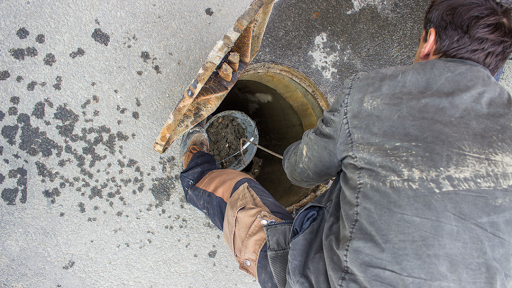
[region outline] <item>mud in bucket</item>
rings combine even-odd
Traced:
[[[227,110],[213,116],[207,123],[205,127],[210,141],[210,151],[219,163],[221,167],[240,171],[248,165],[256,154],[257,147],[249,143],[244,141],[243,146],[244,161],[242,158],[242,154],[240,150],[240,139],[245,138],[258,145],[259,137],[257,128],[255,122],[246,114],[240,111],[232,110]],[[240,125],[243,130],[235,129],[231,130],[230,128],[240,128]]]

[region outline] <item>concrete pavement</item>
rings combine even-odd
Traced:
[[[176,144],[163,156],[152,150],[152,145],[169,114],[219,38],[223,35],[250,3],[245,1],[145,1],[0,1],[0,63],[1,123],[0,152],[2,164],[0,170],[1,197],[0,206],[0,282],[2,287],[258,287],[252,278],[240,273],[224,245],[221,233],[198,211],[185,203],[178,178],[181,167]]]

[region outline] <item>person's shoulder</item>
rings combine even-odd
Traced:
[[[383,81],[388,80],[394,76],[392,75],[400,75],[406,73],[411,70],[418,69],[413,65],[406,66],[396,66],[381,68],[376,70],[365,72],[360,72],[353,75],[346,80],[345,81],[345,85],[350,84],[350,82],[353,86],[356,82],[357,84],[364,83],[368,83],[364,85],[367,85],[373,83],[379,83]]]
[[[394,81],[401,81],[405,79],[412,80],[416,78],[422,79],[435,78],[458,77],[491,77],[490,72],[484,67],[472,61],[460,59],[444,58],[420,62],[405,66],[400,66],[388,67],[368,72],[358,73],[348,79],[363,85],[370,85],[373,83],[378,83]]]

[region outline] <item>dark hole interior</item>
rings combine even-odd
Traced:
[[[290,104],[277,91],[266,85],[260,82],[247,80],[239,80],[215,112],[214,114],[227,110],[238,110],[243,112],[250,116],[256,123],[259,133],[259,144],[264,147],[276,153],[282,155],[287,147],[295,141],[300,140],[304,131],[302,121],[297,113]],[[255,157],[262,159],[261,172],[257,175],[256,180],[272,194],[276,200],[286,207],[298,202],[308,194],[309,189],[296,186],[289,181],[282,167],[282,160],[258,148]],[[251,162],[245,170],[251,169]]]

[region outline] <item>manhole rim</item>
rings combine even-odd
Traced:
[[[272,62],[261,62],[249,65],[245,71],[238,80],[240,81],[246,80],[247,77],[252,74],[272,74],[280,76],[284,76],[294,81],[312,95],[314,99],[318,102],[319,106],[325,111],[329,110],[330,104],[325,95],[311,79],[303,73],[296,69],[285,65],[280,63]]]

